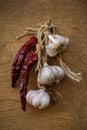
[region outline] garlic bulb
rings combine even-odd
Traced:
[[[65,74],[64,70],[60,67],[58,66],[51,66],[46,63],[44,63],[44,67],[42,69],[38,74],[37,82],[40,84],[45,85],[50,85],[54,83],[59,83],[60,80],[63,79],[63,78]]]
[[[51,57],[56,56],[58,53],[63,52],[66,48],[69,42],[69,39],[60,35],[48,35],[49,40],[47,46],[46,44],[46,48],[47,54]]]
[[[46,92],[42,89],[38,90],[32,90],[27,93],[26,98],[27,103],[31,104],[32,106],[37,107],[40,109],[42,109],[48,107],[50,102],[50,97],[47,92]]]

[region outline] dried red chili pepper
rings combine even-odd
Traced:
[[[28,82],[29,74],[30,71],[32,66],[34,65],[38,58],[37,54],[33,51],[31,50],[30,49],[26,56],[21,70],[20,79],[20,92],[21,102],[22,108],[25,112],[26,108],[26,100],[27,86]]]
[[[15,84],[18,79],[20,74],[21,68],[23,64],[25,57],[29,50],[31,48],[35,45],[37,44],[38,40],[36,37],[32,36],[20,49],[16,55],[13,62],[12,67],[12,87],[15,87]]]

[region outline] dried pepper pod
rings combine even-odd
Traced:
[[[15,84],[18,79],[20,74],[21,68],[23,64],[25,57],[29,50],[31,48],[37,44],[38,40],[36,37],[32,36],[20,49],[17,53],[13,61],[12,66],[12,87],[15,87]]]
[[[21,69],[20,80],[20,92],[21,100],[22,108],[25,112],[26,108],[26,100],[27,86],[29,77],[29,73],[31,69],[31,68],[36,62],[38,58],[37,54],[33,51],[31,50],[30,49],[26,56],[22,67]]]

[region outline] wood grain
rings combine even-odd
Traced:
[[[0,0],[0,130],[87,130],[87,1],[85,0],[25,0],[27,1],[21,0]],[[23,38],[18,41],[15,40],[15,37],[24,31],[27,26],[36,27],[38,24],[43,23],[48,20],[52,20],[57,28],[57,33],[70,38],[70,44],[67,50],[63,54],[63,58],[65,61],[74,71],[82,73],[83,80],[79,83],[73,82],[67,77],[58,85],[56,87],[52,86],[63,95],[63,99],[58,102],[58,103],[54,105],[50,105],[47,109],[41,110],[36,109],[28,105],[27,106],[27,111],[25,112],[22,111],[20,105],[19,86],[19,82],[17,83],[17,87],[14,89],[11,88],[11,67],[12,61],[15,55],[18,50],[24,43],[28,38],[28,37]],[[32,69],[28,89],[36,89],[36,73],[34,73],[34,68]],[[58,65],[58,61],[57,60],[53,59],[49,63]]]

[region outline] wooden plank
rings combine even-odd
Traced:
[[[25,0],[27,1],[21,0],[0,0],[0,130],[86,130],[87,128],[87,79],[87,23],[87,1],[85,0],[57,0]],[[66,76],[64,80],[58,85],[53,87],[63,95],[63,99],[58,102],[58,103],[54,105],[50,105],[47,109],[41,110],[36,109],[29,105],[27,105],[27,111],[25,112],[22,111],[20,105],[19,86],[19,82],[17,83],[17,87],[14,89],[11,88],[11,67],[12,61],[16,53],[21,46],[29,38],[27,37],[23,38],[18,41],[15,40],[15,37],[24,31],[28,26],[35,27],[37,26],[37,24],[46,22],[48,20],[52,20],[57,28],[57,33],[70,38],[70,44],[67,50],[63,54],[63,58],[65,61],[74,71],[82,73],[83,79],[80,83],[73,82]],[[36,73],[34,73],[34,68],[32,69],[28,89],[36,89]],[[49,63],[58,65],[58,61],[57,60],[53,59]]]

